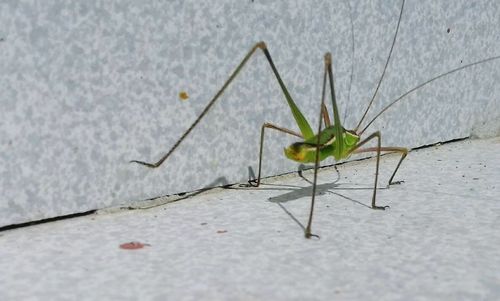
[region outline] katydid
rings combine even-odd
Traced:
[[[287,158],[300,163],[314,163],[314,172],[313,187],[309,217],[307,226],[305,230],[305,237],[310,238],[317,235],[312,234],[311,229],[314,207],[319,162],[332,156],[337,161],[349,158],[353,153],[376,152],[375,176],[371,204],[372,209],[384,210],[389,206],[377,206],[376,199],[380,156],[382,152],[399,152],[401,156],[389,180],[389,185],[402,183],[393,180],[401,164],[408,154],[408,149],[403,147],[389,147],[381,145],[381,133],[377,130],[362,140],[361,137],[371,124],[384,112],[412,92],[442,77],[475,65],[500,58],[500,56],[493,57],[462,66],[437,76],[416,86],[391,102],[378,113],[363,129],[359,130],[376,96],[385,74],[395,44],[403,13],[405,1],[403,0],[391,47],[381,76],[371,99],[361,119],[353,130],[347,130],[342,125],[336,100],[332,63],[332,57],[330,53],[326,53],[324,57],[324,74],[323,78],[321,104],[319,111],[319,123],[317,132],[314,132],[309,123],[293,100],[274,63],[266,44],[262,41],[254,45],[215,95],[189,128],[160,160],[155,163],[150,163],[135,160],[131,161],[151,168],[157,168],[169,157],[196,126],[243,68],[253,54],[261,50],[265,56],[282,91],[300,132],[281,127],[270,123],[264,123],[261,128],[258,175],[256,179],[249,181],[250,185],[255,187],[260,186],[265,129],[271,129],[300,138],[299,142],[294,143],[284,149],[284,154]],[[333,126],[325,102],[325,98],[327,82],[330,91],[333,110]],[[375,138],[377,146],[362,148],[365,144]]]

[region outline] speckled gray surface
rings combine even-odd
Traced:
[[[305,225],[309,203],[310,184],[295,175],[277,179],[270,179],[259,189],[213,191],[175,203],[152,209],[91,216],[18,229],[0,233],[0,300],[296,300],[498,300],[500,296],[500,258],[497,253],[500,242],[500,171],[498,167],[500,138],[486,140],[469,140],[411,152],[398,177],[407,182],[379,191],[379,203],[392,206],[388,211],[374,211],[362,205],[370,202],[372,178],[374,159],[340,165],[339,176],[330,168],[319,172],[320,192],[312,231],[321,236],[321,240],[306,240],[300,227],[292,216]],[[398,158],[386,155],[382,160],[382,182],[386,182]],[[138,250],[122,250],[119,245],[130,241],[137,241],[151,245]]]
[[[316,1],[313,6],[310,1],[171,1],[159,2],[119,1],[90,2],[72,1],[12,1],[0,2],[0,226],[112,206],[217,184],[216,179],[237,183],[248,178],[248,167],[256,168],[260,125],[266,121],[295,129],[284,100],[262,55],[257,55],[210,113],[164,166],[154,171],[126,163],[132,159],[157,160],[173,144],[199,113],[254,42],[265,40],[292,94],[306,116],[315,124],[319,99],[323,53],[330,50],[333,54],[338,98],[342,111],[346,110],[346,127],[353,127],[375,87],[389,49],[399,12],[401,1]],[[407,1],[394,54],[371,115],[402,93],[433,76],[464,64],[500,54],[500,3],[496,1],[432,1]],[[372,128],[382,130],[384,143],[410,147],[467,136],[475,129],[487,136],[493,130],[499,130],[500,102],[500,62],[496,61],[453,74],[420,90],[386,113]],[[266,147],[264,174],[270,175],[296,169],[296,164],[283,158],[281,149],[292,140],[272,133]],[[189,94],[188,101],[181,101],[178,95],[183,90]],[[351,68],[354,72],[350,90]]]

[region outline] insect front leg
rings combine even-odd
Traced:
[[[379,131],[376,131],[369,136],[365,139],[358,143],[351,151],[351,153],[356,152],[356,150],[366,143],[375,138],[377,138],[377,146],[375,149],[376,153],[377,151],[376,160],[376,166],[375,179],[372,200],[372,209],[384,210],[390,206],[377,206],[376,203],[376,196],[378,180],[379,166],[381,147],[381,135]]]
[[[382,152],[396,152],[401,153],[401,157],[398,163],[389,180],[388,186],[391,185],[399,184],[404,183],[404,180],[397,181],[393,181],[394,178],[402,162],[406,157],[408,153],[408,149],[407,148],[399,147],[381,147],[380,150]],[[371,148],[356,149],[353,153],[374,152],[378,151],[376,147],[369,147]]]

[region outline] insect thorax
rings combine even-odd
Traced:
[[[357,144],[360,138],[356,133],[344,129],[342,140],[340,144],[340,149],[337,149],[339,143],[336,142],[336,138],[328,128],[322,132],[322,137],[323,142],[319,148],[320,153],[319,156],[319,160],[322,161],[330,156],[334,157],[336,161],[347,158],[349,157],[353,149]],[[302,142],[295,142],[283,150],[286,157],[294,161],[304,163],[314,163],[316,159],[316,153],[317,145],[311,141],[317,140],[317,136]]]

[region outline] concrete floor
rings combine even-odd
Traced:
[[[0,300],[317,300],[500,300],[500,138],[485,140],[469,140],[413,151],[403,164],[397,179],[406,181],[389,189],[384,188],[398,157],[391,155],[383,156],[378,204],[391,206],[390,210],[376,211],[369,209],[374,161],[366,160],[340,165],[337,172],[332,168],[322,169],[319,175],[320,183],[313,232],[321,236],[319,240],[304,239],[302,226],[306,224],[311,190],[308,182],[294,174],[265,180],[266,184],[256,189],[214,189],[180,201],[149,209],[104,213],[0,232]],[[122,249],[119,245],[134,241],[150,244],[135,250]],[[306,178],[312,178],[312,172],[304,172]]]

